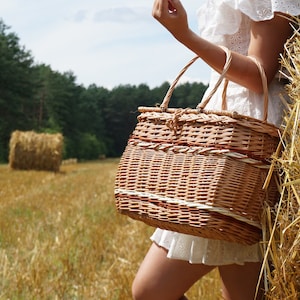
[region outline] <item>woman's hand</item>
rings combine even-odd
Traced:
[[[181,40],[189,31],[187,16],[186,12],[184,8],[179,0],[155,0],[153,6],[152,14],[154,18],[162,24],[176,39]]]
[[[200,37],[189,28],[186,11],[179,0],[154,0],[152,15],[156,19],[178,40],[184,45],[198,55],[205,62],[211,67],[221,74],[225,61],[225,53],[223,49],[216,45]],[[268,82],[271,82],[278,69],[278,61],[279,55],[283,50],[284,43],[291,33],[291,28],[289,24],[289,20],[279,14],[275,14],[274,18],[268,21],[256,22],[252,21],[251,26],[251,37],[248,51],[248,55],[256,58],[261,64],[265,70]],[[251,58],[233,51],[233,58],[229,69],[226,76],[230,80],[235,82],[257,93],[263,93],[260,74],[256,65]]]

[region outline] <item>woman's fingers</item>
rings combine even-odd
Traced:
[[[168,9],[170,13],[176,13],[177,10],[173,4],[173,2],[174,1],[170,0],[168,2]]]
[[[154,18],[160,21],[160,20],[169,19],[186,18],[186,13],[185,9],[179,0],[155,0],[153,5],[152,14]]]
[[[179,0],[155,0],[153,6],[152,14],[154,18],[158,21],[177,38],[184,34],[189,30],[188,25],[186,12],[184,8]]]
[[[182,4],[180,0],[169,0],[174,8],[175,8],[176,11],[185,12],[184,6]]]
[[[154,3],[152,13],[153,17],[154,17],[157,19],[159,19],[172,16],[172,15],[177,14],[177,13],[179,9],[184,11],[184,9],[179,0],[155,0]]]
[[[169,2],[168,0],[155,0],[153,6],[152,14],[154,18],[159,19],[160,19],[169,14],[169,8],[168,10]]]

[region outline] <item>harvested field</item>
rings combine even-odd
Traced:
[[[61,166],[60,172],[32,171],[11,170],[7,165],[0,165],[0,299],[107,299],[114,300],[131,299],[131,283],[139,265],[150,244],[149,237],[154,229],[116,213],[113,193],[114,181],[118,160],[104,160],[100,162],[71,164]],[[220,286],[217,273],[213,272],[194,286],[188,293],[189,299],[195,300],[200,298],[208,300],[220,299]]]

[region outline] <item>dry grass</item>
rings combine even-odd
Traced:
[[[267,278],[266,282],[268,285],[267,299],[290,299],[295,300],[300,299],[300,138],[300,75],[300,32],[296,30],[293,38],[286,43],[286,52],[282,59],[282,64],[287,70],[289,74],[290,83],[287,87],[291,102],[286,104],[287,111],[283,126],[281,142],[273,158],[273,167],[280,173],[279,180],[280,200],[278,204],[274,209],[268,208],[266,211],[267,228],[266,232],[269,241],[265,258],[265,262],[269,261],[269,264],[266,263]],[[300,24],[300,20],[296,21]]]
[[[111,299],[131,299],[131,284],[139,264],[150,245],[149,237],[153,229],[141,223],[117,214],[114,205],[113,187],[117,164],[117,160],[107,160],[100,162],[88,163],[62,166],[59,173],[39,171],[12,171],[5,164],[0,167],[0,299]],[[214,300],[220,298],[218,274],[213,273],[196,284],[188,293],[190,299],[199,299]]]

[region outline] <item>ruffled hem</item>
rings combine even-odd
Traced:
[[[151,240],[168,251],[167,258],[176,259],[188,261],[192,264],[203,264],[213,266],[217,266],[233,264],[243,265],[246,262],[260,262],[262,259],[262,252],[258,243],[253,245],[247,246],[239,244],[216,240],[213,240],[175,232],[160,229],[156,229],[151,238]]]
[[[205,38],[212,38],[217,41],[221,39],[219,37],[228,34],[230,35],[236,33],[238,30],[242,20],[242,13],[254,21],[261,21],[273,19],[275,11],[294,16],[300,15],[300,2],[297,0],[226,0],[208,0],[205,4],[200,7],[197,13],[198,17],[198,25],[201,35]]]
[[[273,18],[275,12],[279,12],[296,16],[300,13],[300,2],[297,0],[223,0],[228,6],[236,10],[239,10],[250,18],[255,21],[259,21],[268,20]]]

